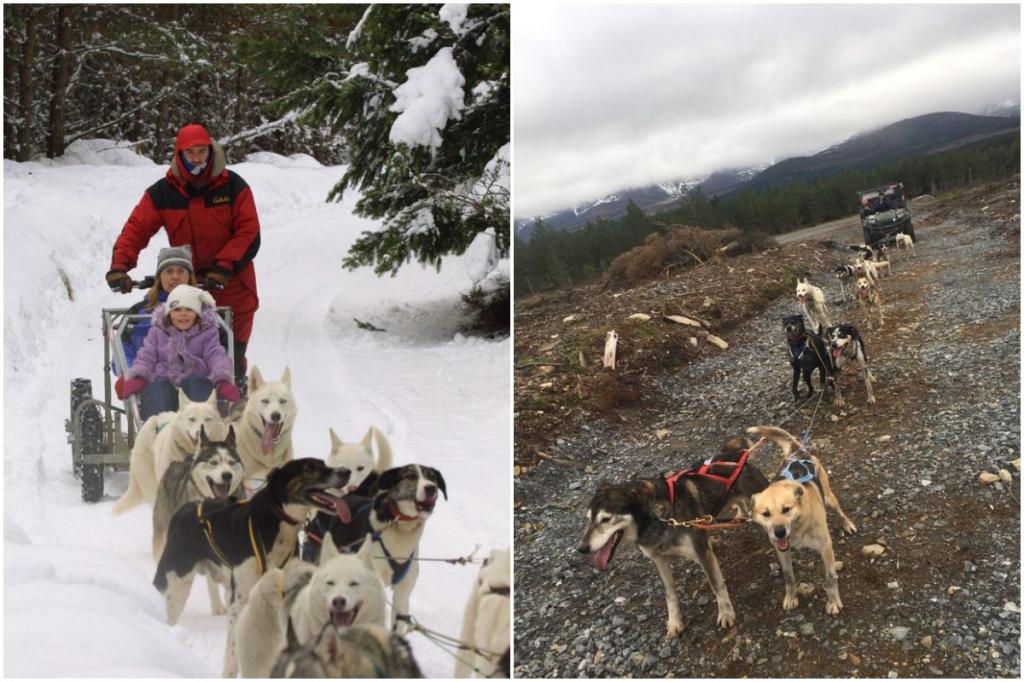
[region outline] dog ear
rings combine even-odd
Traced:
[[[797,484],[794,491],[794,496],[798,501],[802,498],[803,494],[803,486],[798,484]]]
[[[235,437],[234,424],[229,424],[225,441],[230,448],[234,448],[236,444]]]
[[[282,375],[280,382],[286,385],[290,390],[291,386],[291,379],[290,368],[286,367]]]
[[[182,388],[178,387],[178,398],[179,410],[184,408],[191,404],[192,402]]]
[[[368,540],[363,542],[356,556],[372,571],[376,572],[374,565],[372,554],[373,542]]]
[[[249,391],[253,392],[259,389],[264,382],[262,375],[257,366],[254,365],[250,370],[248,386]]]
[[[331,445],[332,451],[338,448],[343,445],[343,441],[339,438],[333,430],[333,428],[329,428],[329,430],[331,441]]]
[[[339,556],[339,552],[334,543],[333,538],[330,532],[326,532],[323,536],[321,547],[321,552],[319,566],[322,566],[335,557]]]
[[[372,448],[372,440],[374,427],[370,426],[368,429],[361,442],[362,445],[369,450]]]
[[[210,405],[216,408],[218,399],[217,392],[216,390],[212,390],[208,398],[205,402]]]
[[[378,486],[379,491],[384,491],[392,489],[398,482],[401,477],[401,472],[404,467],[396,467],[384,471],[380,476]]]
[[[200,448],[204,448],[208,447],[211,443],[206,433],[205,429],[205,425],[201,425],[200,430],[200,441],[199,439]]]
[[[448,498],[445,481],[440,471],[435,468],[423,466],[422,468],[427,475],[428,479],[437,484],[438,487],[443,494],[447,502]]]

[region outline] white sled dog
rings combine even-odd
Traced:
[[[373,566],[368,544],[358,555],[338,553],[331,542],[324,545],[319,567],[314,570],[309,563],[290,561],[283,570],[271,570],[256,583],[240,615],[236,628],[236,642],[240,672],[243,677],[268,677],[277,659],[288,645],[305,646],[314,643],[329,623],[337,629],[355,626],[384,626],[386,618],[386,604],[384,587]],[[288,633],[289,621],[295,641],[289,642]]]
[[[244,678],[265,678],[269,676],[272,668],[279,655],[288,646],[287,636],[290,612],[300,590],[307,585],[316,569],[315,565],[296,559],[291,559],[281,568],[271,568],[258,580],[250,592],[248,600],[239,615],[236,627],[236,643],[240,674]]]
[[[344,492],[350,494],[358,490],[361,484],[374,473],[378,475],[391,467],[392,454],[390,444],[382,432],[372,425],[360,442],[343,442],[330,428],[331,451],[326,460],[327,464],[332,468],[345,467],[351,471],[350,481]],[[378,455],[374,454],[372,442],[376,439]]]
[[[820,335],[827,328],[832,326],[826,305],[823,291],[810,283],[809,277],[797,277],[796,295],[802,312],[808,321],[813,332]]]
[[[237,417],[236,430],[236,445],[244,466],[246,478],[264,478],[271,469],[279,467],[293,459],[292,432],[297,412],[297,407],[291,387],[290,369],[286,367],[279,382],[266,382],[257,367],[253,366],[250,371],[248,383],[249,395],[243,412]]]
[[[171,462],[182,461],[196,452],[200,430],[204,428],[209,437],[221,441],[226,433],[226,426],[218,413],[214,391],[206,402],[192,402],[179,388],[179,408],[177,412],[168,411],[149,417],[137,435],[130,456],[130,471],[128,488],[112,509],[113,514],[119,514],[143,502],[154,504],[159,482]]]
[[[469,651],[456,658],[453,678],[477,677],[488,678],[494,676],[498,669],[499,658],[510,646],[510,567],[511,558],[510,549],[492,550],[481,568],[464,611],[461,639],[463,643],[494,655],[483,655]]]

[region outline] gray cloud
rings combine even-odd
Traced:
[[[792,156],[813,153],[850,136],[912,116],[938,111],[978,111],[980,107],[1008,98],[1020,99],[1020,12],[1018,5],[717,5],[531,5],[516,6],[513,26],[515,215],[533,216],[628,187],[697,176],[727,167],[751,167]]]

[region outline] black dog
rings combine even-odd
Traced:
[[[801,374],[809,390],[808,398],[814,395],[815,391],[811,379],[814,370],[818,369],[822,391],[832,381],[836,370],[827,346],[821,337],[806,330],[803,315],[798,314],[782,318],[786,333],[789,361],[793,371],[792,384],[792,391],[795,402],[800,400],[799,381]]]
[[[293,552],[300,522],[306,515],[310,507],[332,511],[348,519],[352,514],[340,498],[328,493],[327,489],[342,488],[350,479],[350,470],[343,468],[331,469],[320,459],[306,458],[291,461],[269,473],[265,486],[247,500],[217,499],[186,503],[171,518],[166,544],[160,558],[153,584],[165,596],[168,624],[176,623],[187,599],[195,574],[200,571],[233,571],[245,564],[247,578],[242,583],[254,582],[267,568],[282,565]],[[245,587],[233,576],[240,593]]]
[[[419,487],[423,487],[422,502],[415,502],[417,511],[425,511],[428,504],[431,512],[438,489],[447,498],[446,486],[442,474],[436,469],[424,466],[406,465],[388,470],[379,475],[374,474],[364,480],[357,490],[344,498],[352,512],[350,521],[342,520],[338,515],[320,512],[305,526],[308,541],[303,548],[302,559],[318,564],[323,538],[330,537],[340,552],[357,552],[365,539],[374,530],[371,520],[371,515],[379,529],[395,521],[408,519],[398,510],[397,501],[404,499],[409,503],[410,497],[415,498]],[[413,482],[413,487],[399,491],[399,483],[404,480]],[[418,485],[421,477],[423,486]]]

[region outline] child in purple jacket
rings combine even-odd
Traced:
[[[156,413],[178,410],[178,387],[182,389],[191,401],[206,401],[216,385],[218,398],[233,402],[239,399],[239,391],[232,381],[232,364],[219,339],[219,329],[216,321],[215,301],[209,293],[189,285],[179,284],[168,295],[166,303],[154,310],[152,326],[128,373],[123,392],[125,397],[141,392],[140,414],[144,420]]]

